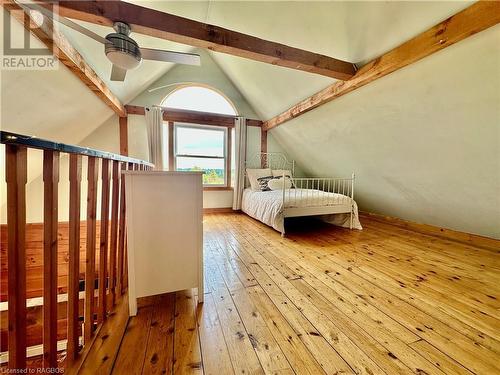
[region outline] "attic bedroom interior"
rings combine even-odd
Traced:
[[[500,374],[500,26],[500,1],[114,1],[2,0],[0,202],[0,373],[33,373],[97,374],[370,374]]]

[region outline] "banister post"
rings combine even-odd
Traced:
[[[26,251],[25,243],[26,209],[26,194],[25,187],[27,180],[27,151],[26,147],[6,144],[6,158],[7,206],[8,246],[8,342],[9,358],[8,367],[12,370],[24,370],[26,366]]]
[[[58,240],[57,236],[58,226],[58,193],[59,171],[59,152],[51,150],[43,150],[43,172],[44,194],[44,226],[43,249],[43,363],[45,369],[57,369],[57,364],[57,276]]]
[[[88,157],[88,173],[87,177],[88,181],[87,208],[87,221],[86,254],[85,285],[85,302],[84,325],[84,341],[86,346],[89,342],[94,332],[94,302],[95,298],[94,294],[95,286],[95,263],[96,241],[96,215],[97,193],[98,167],[98,159],[95,157]]]
[[[66,366],[68,367],[77,357],[79,349],[79,273],[80,251],[80,216],[81,192],[82,155],[70,154],[69,175],[70,185],[69,208],[69,237],[68,294],[68,336]]]
[[[98,321],[100,324],[106,319],[107,311],[107,294],[106,290],[107,272],[107,255],[109,244],[108,238],[109,216],[110,184],[110,179],[109,166],[110,160],[106,159],[102,159],[102,187],[101,210],[100,235],[99,271],[99,298]]]
[[[116,273],[117,265],[116,261],[117,255],[118,231],[119,204],[120,184],[120,162],[116,161],[113,161],[112,176],[112,187],[111,222],[110,245],[110,267],[109,286],[112,297],[112,304],[114,307],[116,300]]]

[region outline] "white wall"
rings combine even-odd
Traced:
[[[500,238],[500,24],[320,107],[273,130],[272,134],[306,170],[308,175],[323,175],[344,176],[356,171],[356,198],[362,210],[398,217],[409,220],[482,235]]]
[[[170,70],[142,93],[132,100],[131,104],[145,106],[156,104],[159,105],[169,93],[175,90],[176,86],[171,86],[151,92],[147,90],[169,84],[191,82],[210,86],[222,92],[235,106],[238,114],[251,118],[257,119],[258,117],[254,110],[208,53],[203,50],[195,50],[201,55],[202,67],[196,67],[179,64]],[[129,139],[129,156],[148,160],[145,116],[130,115],[128,123]],[[233,191],[204,191],[204,208],[224,208],[232,206]],[[247,160],[261,151],[261,138],[260,128],[248,127],[247,138]],[[271,134],[268,138],[268,151],[283,152],[282,148],[275,141]]]

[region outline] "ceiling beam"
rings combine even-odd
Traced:
[[[342,80],[350,79],[354,74],[357,67],[352,63],[248,35],[152,9],[120,1],[93,0],[95,1],[58,1],[58,11],[60,16],[90,22],[95,24],[111,26],[115,20],[128,23],[131,27],[133,32],[164,39],[175,42],[241,57],[257,61],[326,76]]]
[[[449,18],[360,68],[353,78],[344,82],[336,82],[308,98],[303,100],[284,112],[264,122],[263,129],[269,130],[350,92],[434,53],[464,39],[499,23],[500,19],[500,1],[480,1]]]
[[[24,21],[25,14],[29,14],[29,12],[25,13],[23,9],[12,0],[2,0],[2,6],[17,20],[28,30],[45,44],[64,65],[72,72],[96,95],[118,115],[122,117],[126,115],[126,111],[124,106],[103,81],[85,60],[81,54],[76,50],[63,34],[53,27],[52,22],[46,22],[40,27],[35,27],[33,19],[30,23]],[[34,25],[30,28],[30,24]]]
[[[229,127],[234,127],[235,116],[222,114],[197,111],[176,109],[172,108],[163,107],[163,120],[170,122],[182,122],[198,124],[211,125]],[[129,115],[145,115],[146,108],[142,106],[126,105],[125,107]],[[254,119],[246,119],[247,126],[261,127],[262,121]]]

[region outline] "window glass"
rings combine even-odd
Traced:
[[[177,127],[177,155],[213,156],[217,156],[224,157],[225,130],[221,129],[222,130],[207,129],[184,127]]]
[[[219,186],[226,186],[226,154],[227,130],[224,128],[220,128],[196,126],[189,126],[177,125],[175,129],[175,152],[176,168],[179,171],[204,171],[203,182],[206,185]]]
[[[198,111],[232,115],[236,115],[234,108],[230,102],[222,95],[214,90],[205,87],[193,86],[185,87],[174,91],[163,101],[162,106],[172,108]]]
[[[204,185],[225,185],[225,163],[224,159],[211,159],[205,158],[183,157],[177,157],[177,170],[184,171],[204,171],[203,180]]]

